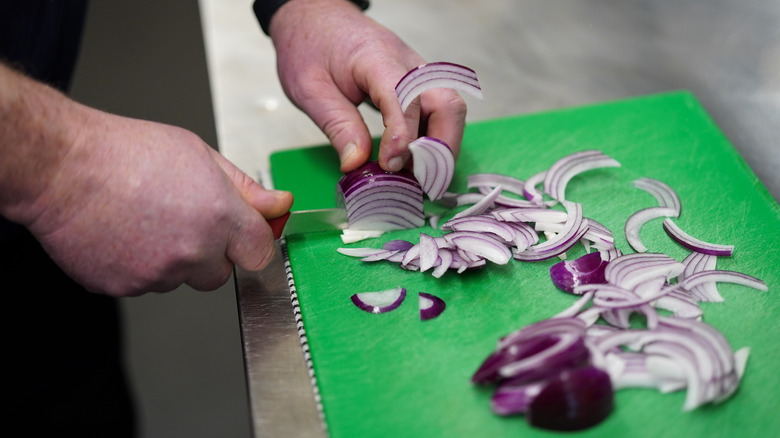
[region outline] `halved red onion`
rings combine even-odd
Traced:
[[[347,173],[339,180],[338,191],[341,195],[341,201],[346,208],[348,221],[350,229],[387,231],[388,230],[414,228],[422,226],[424,221],[422,190],[413,175],[407,169],[396,172],[383,171],[377,162],[370,161],[354,171]]]
[[[620,163],[598,150],[589,150],[568,155],[557,161],[547,170],[544,181],[544,192],[548,194],[554,199],[560,202],[565,201],[565,190],[568,183],[572,178],[585,171],[605,167],[619,167]]]
[[[412,157],[413,174],[417,179],[423,190],[431,200],[439,200],[446,192],[454,175],[455,165],[455,158],[449,146],[441,140],[430,137],[420,137],[410,143],[408,147]]]
[[[420,291],[418,300],[420,312],[420,320],[428,320],[438,316],[446,309],[446,303],[439,297],[429,293],[421,292]]]
[[[682,246],[692,251],[723,257],[731,257],[734,247],[733,245],[724,245],[705,242],[691,236],[685,232],[669,218],[663,221],[663,226],[669,236]]]
[[[481,100],[483,99],[483,94],[475,71],[467,67],[458,64],[447,62],[434,62],[421,65],[410,71],[399,81],[395,88],[402,111],[404,112],[415,98],[427,90],[437,88],[447,88],[465,92]]]
[[[371,292],[364,292],[353,294],[351,297],[352,302],[359,308],[365,311],[376,314],[381,313],[385,313],[394,310],[400,306],[406,296],[406,289],[400,286],[395,288],[381,291]]]

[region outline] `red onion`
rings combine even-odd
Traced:
[[[339,181],[338,188],[345,204],[350,229],[377,230],[388,230],[414,228],[422,226],[424,221],[422,190],[412,174],[406,170],[395,172],[384,171],[376,161],[370,161],[359,168],[344,175]]]
[[[445,302],[440,297],[420,291],[418,300],[420,312],[420,320],[430,320],[440,315],[445,310],[446,306]]]
[[[663,223],[664,228],[671,238],[684,247],[692,251],[712,255],[724,257],[729,257],[733,253],[734,245],[723,245],[710,243],[702,241],[691,236],[686,233],[669,218],[666,218]]]
[[[565,190],[568,183],[572,178],[579,174],[588,170],[604,167],[619,167],[620,163],[597,150],[589,150],[568,155],[555,162],[546,173],[544,180],[544,192],[548,194],[556,200],[560,202],[565,201]]]
[[[606,267],[611,257],[610,252],[602,251],[587,254],[579,258],[572,261],[562,261],[557,263],[550,268],[550,272],[553,283],[560,289],[570,293],[574,293],[574,288],[580,284],[606,283],[605,272]]]
[[[376,292],[364,292],[353,294],[351,297],[352,302],[359,308],[370,313],[385,313],[394,310],[399,307],[405,298],[407,290],[399,286],[395,288]]]
[[[608,374],[600,369],[591,366],[581,368],[567,369],[548,381],[537,395],[531,401],[526,414],[527,421],[534,426],[551,430],[570,431],[586,429],[600,423],[611,413],[614,403],[614,396],[610,378]]]
[[[450,184],[454,173],[455,165],[455,159],[449,146],[442,141],[431,137],[421,137],[409,144],[409,150],[412,157],[413,173],[424,191],[431,200],[438,200],[444,195]]]
[[[435,62],[421,65],[407,73],[398,83],[395,88],[402,111],[405,112],[408,107],[414,99],[425,91],[435,88],[448,88],[467,93],[481,100],[483,96],[476,73],[468,67],[448,62]]]

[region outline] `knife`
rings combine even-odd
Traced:
[[[328,231],[335,231],[347,229],[348,223],[345,209],[341,208],[331,208],[329,209],[303,210],[289,212],[280,217],[268,220],[268,222],[274,233],[274,237],[278,239],[282,236],[287,236],[298,234]]]

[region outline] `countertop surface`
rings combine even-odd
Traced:
[[[453,61],[477,70],[486,100],[469,106],[469,121],[569,107],[673,90],[691,90],[773,196],[780,200],[780,143],[780,3],[770,0],[731,2],[723,0],[656,0],[620,2],[601,0],[555,2],[496,0],[430,0],[422,3],[405,0],[374,0],[366,13],[394,31],[430,61]],[[286,99],[276,76],[274,47],[257,25],[248,0],[200,0],[218,141],[221,152],[243,170],[268,186],[269,156],[275,151],[327,143],[327,139],[316,126]],[[253,427],[256,436],[324,436],[298,335],[299,326],[292,310],[284,260],[279,250],[271,267],[259,273],[236,272],[236,279]],[[360,109],[373,135],[381,134],[382,124],[379,115],[369,107]]]

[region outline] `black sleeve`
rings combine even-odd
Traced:
[[[268,36],[270,22],[273,15],[281,6],[289,0],[255,0],[253,7],[254,12],[264,33]],[[349,0],[359,6],[362,10],[366,10],[369,6],[369,0]]]
[[[27,0],[23,1],[0,1],[0,60],[36,79],[47,83],[63,90],[67,90],[77,57],[87,6],[87,0]]]

